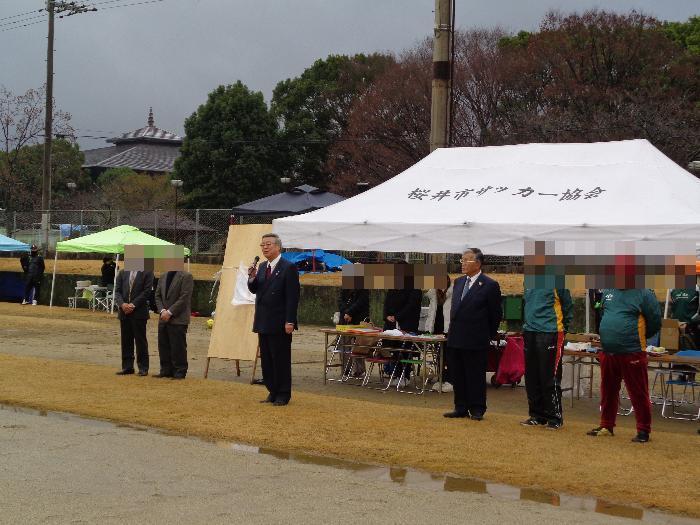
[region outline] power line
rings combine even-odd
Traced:
[[[98,8],[100,12],[101,11],[126,7],[158,3],[165,1],[166,0],[144,0],[142,1],[129,3],[127,4],[120,4],[112,6]],[[107,0],[101,3],[112,3],[118,0]],[[101,5],[97,3],[87,4],[92,7],[92,6]]]
[[[160,3],[166,0],[145,0],[123,4],[119,2],[129,1],[127,0],[104,0],[99,2],[94,2],[83,4],[86,7],[91,8],[91,10],[98,11],[150,4]],[[42,14],[37,16],[11,22],[0,24],[0,27],[7,26],[14,26],[0,29],[0,33],[28,27],[45,22],[47,15]],[[19,17],[44,11],[43,9],[42,9],[16,15],[10,17],[0,18],[0,21]],[[118,4],[111,6],[96,8],[96,6],[106,4]],[[22,24],[19,22],[27,22],[35,18],[41,18],[40,20]],[[72,16],[72,14],[67,15],[57,15],[61,19],[68,16]]]
[[[3,29],[0,29],[0,32],[5,32],[20,29],[39,24],[44,24],[46,20],[46,17],[41,20],[25,24],[12,27]]]
[[[4,17],[0,18],[0,21],[5,20],[21,17],[27,15],[36,13],[42,11],[42,9],[36,9],[38,10],[34,10],[14,15]]]
[[[24,18],[8,22],[0,23],[0,27],[9,26],[22,23],[41,18],[41,19],[45,20],[47,16],[46,12],[41,14],[30,17]]]

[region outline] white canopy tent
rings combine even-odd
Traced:
[[[360,251],[458,253],[473,245],[492,255],[523,255],[523,240],[558,240],[581,241],[608,240],[700,240],[700,180],[670,160],[645,139],[614,142],[575,144],[533,144],[471,148],[439,149],[397,176],[355,197],[309,213],[273,220],[273,230],[280,235],[286,247]]]

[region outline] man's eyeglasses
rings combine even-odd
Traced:
[[[262,248],[270,247],[271,246],[275,244],[276,243],[261,243],[260,246]]]

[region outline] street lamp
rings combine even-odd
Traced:
[[[175,223],[174,227],[175,231],[174,234],[174,238],[175,244],[177,244],[178,236],[178,191],[183,185],[183,181],[179,179],[174,179],[170,181],[175,190]]]

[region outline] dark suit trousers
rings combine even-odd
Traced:
[[[187,352],[187,344],[186,337],[188,325],[175,325],[164,322],[159,322],[158,329],[158,347],[160,362],[160,374],[169,376],[185,377],[188,369]]]
[[[121,336],[122,370],[134,370],[134,345],[136,348],[136,359],[139,371],[148,371],[149,367],[148,340],[147,342],[146,329],[147,319],[135,319],[128,316],[126,319],[120,320]]]
[[[282,333],[280,334],[259,334],[259,340],[261,363],[263,379],[272,400],[289,401],[291,397],[291,346],[292,338],[291,334]]]
[[[453,387],[455,411],[464,413],[468,411],[473,415],[482,415],[486,410],[486,378],[488,347],[480,349],[461,349],[448,347],[448,366]]]

